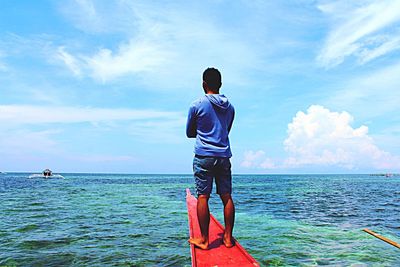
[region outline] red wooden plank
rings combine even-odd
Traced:
[[[190,244],[191,249],[192,265],[194,267],[231,267],[238,266],[242,267],[251,266],[260,266],[251,255],[235,240],[235,246],[231,248],[227,248],[223,245],[222,240],[224,231],[224,227],[211,214],[210,218],[209,235],[210,244],[208,250],[202,250]],[[190,237],[201,237],[200,230],[197,218],[197,199],[191,194],[189,189],[186,189],[186,198],[188,213]]]

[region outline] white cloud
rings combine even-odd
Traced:
[[[102,4],[92,2],[94,12],[91,7],[88,11],[83,7],[67,11],[67,17],[84,17],[86,13],[92,14],[79,21],[86,21],[87,28],[97,28],[92,25],[109,24],[111,29],[123,31],[127,38],[117,39],[117,44],[108,44],[97,48],[95,52],[80,52],[66,46],[63,55],[79,63],[79,68],[85,76],[89,76],[101,82],[109,82],[128,75],[139,75],[145,81],[151,81],[152,87],[179,86],[186,87],[185,81],[192,83],[198,77],[193,77],[193,73],[197,74],[210,65],[222,67],[225,75],[231,75],[231,80],[235,80],[239,83],[247,83],[243,77],[243,70],[256,69],[260,64],[260,57],[265,53],[265,46],[256,51],[253,41],[243,38],[242,34],[223,28],[227,26],[216,22],[209,14],[201,13],[199,6],[189,2],[182,4],[159,5],[148,2],[116,2],[106,10]],[[119,19],[113,22],[114,13],[118,14]],[[63,60],[69,69],[73,71],[67,62]],[[186,71],[187,75],[182,75],[182,71]]]
[[[73,55],[65,50],[64,45],[58,48],[55,57],[62,61],[71,72],[76,76],[80,76],[84,73],[96,80],[105,83],[123,76],[132,75],[143,72],[147,72],[152,70],[162,64],[168,57],[168,52],[154,42],[147,40],[132,39],[127,43],[121,43],[115,51],[104,48],[99,49],[94,55]]]
[[[0,123],[4,125],[27,124],[60,123],[68,123],[91,122],[89,123],[127,120],[144,120],[155,119],[172,120],[181,119],[182,115],[175,112],[151,110],[152,109],[145,110],[125,109],[121,108],[115,109],[99,108],[81,107],[43,106],[21,105],[0,105]]]
[[[67,52],[66,52],[64,47],[59,47],[56,53],[56,58],[60,59],[66,65],[68,69],[72,71],[74,75],[79,76],[81,75],[81,71],[78,60],[70,54]]]
[[[288,126],[288,136],[284,142],[285,148],[289,155],[284,164],[287,168],[308,165],[336,166],[347,169],[363,169],[400,170],[400,157],[391,154],[380,149],[374,144],[374,140],[368,135],[368,128],[364,125],[354,129],[351,125],[353,118],[348,112],[333,112],[321,106],[313,105],[308,108],[307,113],[299,111]]]
[[[269,169],[273,169],[276,167],[275,164],[271,158],[266,157],[266,153],[262,150],[255,151],[249,150],[251,151],[246,151],[244,154],[244,158],[241,164],[242,167],[249,168]]]
[[[317,59],[324,67],[333,67],[343,62],[347,56],[358,56],[361,64],[400,48],[398,35],[399,33],[398,29],[400,18],[400,0],[376,0],[362,3],[356,2],[339,1],[331,3],[320,5],[319,10],[331,17],[333,26]]]
[[[98,53],[90,57],[85,56],[83,59],[85,65],[91,73],[92,77],[103,82],[106,82],[125,75],[138,73],[152,70],[154,68],[162,64],[168,58],[168,52],[165,51],[154,42],[150,42],[146,40],[133,40],[126,44],[120,44],[118,49],[115,53],[108,49],[100,49]]]
[[[371,40],[372,43],[378,43],[377,47],[371,48],[364,48],[364,49],[360,51],[359,56],[360,63],[363,64],[376,58],[384,55],[392,51],[396,50],[400,48],[400,32],[398,32],[392,36],[380,36],[376,37],[377,41]]]

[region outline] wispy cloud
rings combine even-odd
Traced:
[[[338,109],[346,109],[356,114],[364,119],[370,119],[379,117],[385,115],[389,115],[393,118],[399,118],[398,109],[398,103],[400,103],[400,92],[399,88],[400,80],[400,62],[392,65],[384,66],[380,68],[358,76],[355,76],[351,79],[340,84],[340,89],[333,93],[324,101],[327,105],[332,106]]]
[[[168,58],[168,52],[164,50],[155,43],[144,40],[131,40],[130,42],[121,44],[115,52],[109,49],[100,49],[97,54],[90,57],[84,56],[82,59],[85,65],[90,72],[92,77],[103,82],[106,82],[120,77],[125,75],[151,71],[152,69],[161,65]]]
[[[102,122],[128,120],[138,120],[161,119],[167,120],[172,119],[181,119],[182,115],[176,112],[152,110],[150,109],[146,110],[124,109],[121,108],[115,109],[81,107],[43,106],[21,105],[0,105],[0,123],[5,124],[33,124],[56,123],[68,123],[91,122]]]
[[[66,148],[59,140],[59,136],[63,134],[63,131],[58,129],[34,130],[15,128],[7,130],[1,127],[0,136],[0,168],[4,169],[15,170],[40,170],[47,166],[60,170],[67,168],[71,171],[87,170],[93,168],[97,169],[102,167],[106,170],[108,168],[112,169],[115,164],[130,164],[138,162],[138,157],[127,154],[120,155],[111,153],[104,154],[104,152],[96,150],[77,152],[69,146]],[[69,163],[70,167],[66,167]]]
[[[0,150],[3,156],[18,155],[23,155],[29,150],[29,154],[36,153],[41,153],[55,154],[58,150],[58,146],[56,141],[52,138],[56,135],[61,133],[61,131],[57,129],[50,129],[38,131],[35,131],[23,129],[14,129],[10,130],[4,129],[6,127],[1,127],[0,138]]]
[[[11,58],[12,57],[16,58],[20,57],[37,58],[41,57],[47,59],[52,59],[53,56],[56,50],[55,41],[55,36],[46,34],[45,33],[26,35],[21,35],[14,33],[6,33],[0,41],[0,49],[7,51],[7,57]]]
[[[317,59],[324,67],[333,67],[343,62],[346,57],[353,56],[359,58],[359,63],[365,63],[375,58],[386,54],[400,47],[398,34],[398,30],[400,19],[400,0],[376,0],[362,3],[358,2],[336,1],[332,3],[324,4],[319,5],[319,9],[324,13],[329,16],[332,22],[332,28]]]
[[[79,76],[81,75],[81,68],[77,59],[67,52],[66,52],[64,47],[62,46],[58,48],[56,54],[56,58],[61,60],[74,75]]]
[[[400,31],[399,31],[389,35],[378,36],[375,38],[370,40],[371,44],[378,43],[376,44],[378,45],[373,48],[365,48],[360,51],[359,56],[360,63],[363,64],[368,62],[374,59],[389,53],[395,50],[396,50],[400,49]]]
[[[63,102],[62,98],[59,94],[59,92],[51,88],[51,86],[41,85],[39,86],[35,86],[35,88],[32,88],[28,86],[28,88],[21,88],[19,92],[31,100],[29,101],[41,103],[43,105],[51,104],[54,105],[59,105]]]
[[[83,107],[59,106],[11,105],[0,105],[0,156],[7,159],[8,164],[12,164],[13,160],[24,160],[31,159],[38,163],[53,161],[53,156],[57,155],[58,160],[64,159],[69,162],[104,163],[111,164],[137,163],[139,158],[122,151],[126,149],[120,140],[110,139],[105,142],[121,145],[119,150],[105,154],[102,146],[91,148],[90,153],[78,148],[84,146],[78,138],[78,143],[75,143],[76,137],[66,136],[68,132],[75,131],[77,123],[83,138],[90,138],[94,136],[103,142],[101,133],[107,132],[110,136],[121,135],[126,135],[128,140],[132,143],[148,142],[175,143],[179,141],[184,127],[184,116],[177,112],[146,109],[101,108]],[[87,127],[83,126],[86,122]]]
[[[58,2],[59,9],[70,22],[81,31],[93,34],[100,34],[102,33],[134,31],[133,27],[135,24],[135,18],[132,14],[131,10],[127,7],[128,1],[102,1],[80,0],[66,0],[68,1]]]
[[[245,9],[245,13],[236,10],[236,24],[244,27],[236,27],[220,16],[216,16],[218,10],[228,6],[223,2],[210,3],[212,12],[206,6],[193,2],[173,2],[163,5],[151,2],[70,0],[58,5],[67,20],[80,30],[78,36],[83,31],[90,33],[88,38],[78,38],[53,35],[21,36],[13,34],[8,38],[7,47],[12,49],[17,56],[44,57],[50,64],[63,66],[75,77],[82,78],[89,77],[101,83],[131,80],[155,89],[186,88],[199,78],[199,73],[209,66],[220,67],[229,83],[239,86],[248,84],[253,81],[254,72],[275,68],[287,70],[288,56],[284,60],[275,52],[284,53],[285,48],[299,47],[299,41],[282,36],[278,37],[272,32],[270,24],[283,17],[275,14],[279,5],[273,4],[238,4],[235,8]],[[265,13],[275,9],[274,17],[267,21]],[[279,12],[284,13],[286,8],[280,7]],[[304,23],[297,14],[296,21]],[[298,61],[291,60],[291,68]],[[263,29],[260,34],[258,27]],[[58,76],[60,70],[56,69]]]
[[[122,5],[126,11],[118,14],[131,22],[130,28],[122,27],[127,37],[125,40],[120,40],[118,46],[106,47],[99,47],[95,53],[84,53],[77,51],[70,51],[66,45],[62,51],[64,56],[62,60],[72,72],[76,74],[76,69],[71,67],[66,58],[71,59],[75,62],[79,62],[78,67],[84,74],[102,82],[108,82],[124,76],[139,74],[157,85],[168,86],[169,82],[174,80],[174,86],[178,86],[186,81],[194,81],[190,73],[197,73],[206,67],[212,65],[224,67],[224,73],[232,73],[233,80],[241,70],[248,68],[257,68],[260,62],[259,57],[264,53],[262,48],[255,51],[254,42],[225,29],[226,25],[222,25],[216,22],[211,16],[204,18],[204,13],[200,16],[196,5],[192,5],[188,2],[184,5],[173,4],[162,6],[145,2],[141,3],[131,2],[121,2],[112,9],[120,10]],[[99,19],[108,21],[114,12],[109,10],[105,10],[92,2],[93,7],[95,11],[87,10],[91,15],[84,19],[95,21],[93,22],[85,22],[89,25],[97,24]],[[84,8],[80,8],[74,16],[85,16]],[[183,69],[188,74],[183,77],[181,73]],[[243,73],[241,73],[241,78],[237,80],[243,82]]]
[[[182,134],[186,120],[184,117],[180,118],[165,120],[137,121],[130,123],[128,130],[131,136],[137,136],[145,140],[150,143],[166,143],[164,142],[173,143],[181,143],[184,138],[182,138]],[[162,138],[160,138],[160,133],[162,133]]]
[[[0,50],[0,71],[5,71],[7,70],[7,66],[6,65],[3,61],[4,56],[5,58],[5,53]]]

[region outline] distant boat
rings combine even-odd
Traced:
[[[28,177],[31,178],[43,178],[47,179],[60,178],[65,178],[61,175],[57,174],[53,174],[53,173],[50,169],[46,169],[40,174],[33,174]]]
[[[370,176],[378,176],[389,177],[400,176],[400,174],[396,173],[379,173],[375,174],[370,174]]]

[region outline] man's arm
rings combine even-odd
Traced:
[[[195,111],[195,107],[192,105],[189,110],[188,115],[186,127],[186,134],[188,138],[195,138],[197,134],[197,128]]]
[[[230,133],[231,127],[232,127],[235,115],[235,111],[233,107],[232,116],[232,118],[228,126],[228,133]]]

